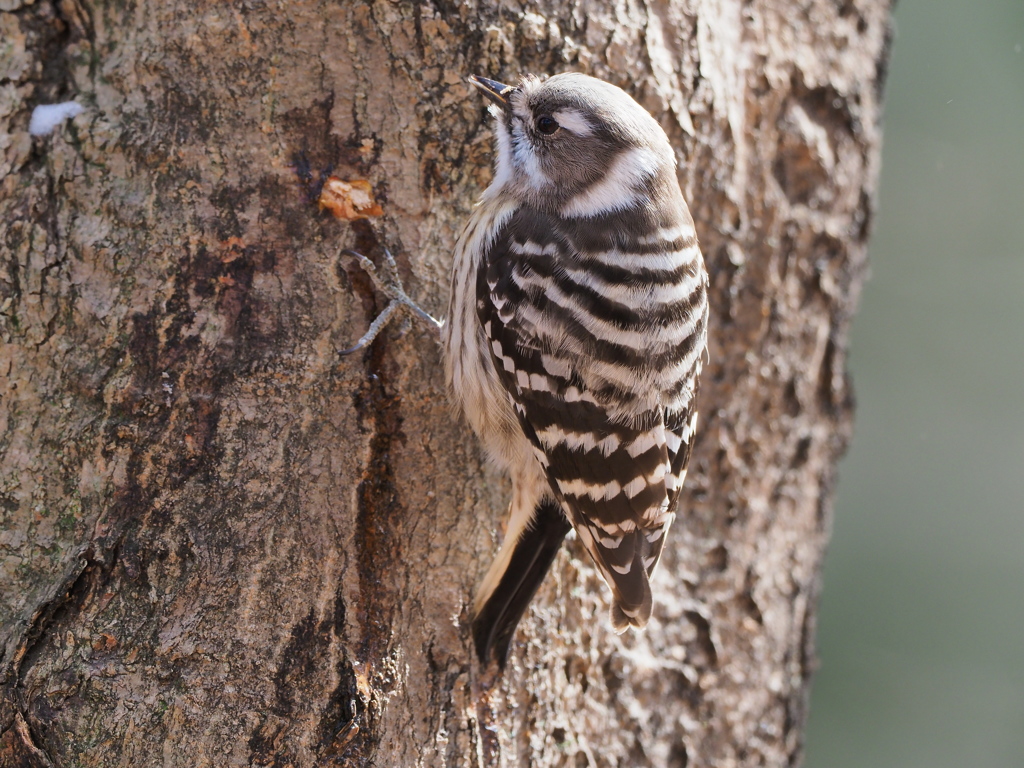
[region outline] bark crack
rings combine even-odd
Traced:
[[[19,766],[19,768],[52,768],[56,763],[46,752],[37,745],[32,729],[20,710],[14,714],[13,722],[10,728],[0,733],[0,764],[4,765]]]

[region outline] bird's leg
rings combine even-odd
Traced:
[[[439,331],[443,324],[421,308],[407,295],[402,286],[395,261],[388,250],[384,248],[383,274],[379,273],[373,262],[365,256],[353,250],[345,249],[340,254],[355,259],[367,274],[378,291],[390,299],[388,305],[372,322],[367,332],[350,348],[339,351],[339,355],[346,356],[362,349],[369,345],[394,317],[398,313],[409,313],[422,319]]]

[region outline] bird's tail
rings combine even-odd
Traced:
[[[518,624],[545,576],[571,526],[554,500],[546,499],[535,506],[532,516],[518,525],[512,520],[503,546],[482,584],[475,600],[472,628],[476,651],[481,663],[486,667],[493,659],[503,671],[506,664],[511,642]]]
[[[669,516],[662,524],[649,528],[640,528],[620,535],[610,535],[595,524],[583,520],[577,527],[585,547],[591,555],[613,593],[613,602],[610,612],[610,619],[614,631],[620,634],[629,628],[642,629],[646,626],[652,613],[653,601],[649,579],[653,574],[661,555],[666,533],[674,516]]]
[[[626,577],[616,574],[608,580],[613,592],[613,600],[610,610],[610,619],[613,629],[618,635],[630,628],[644,630],[651,616],[653,601],[648,575],[642,568],[638,568]]]

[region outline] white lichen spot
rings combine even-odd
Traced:
[[[37,105],[33,111],[29,126],[29,133],[33,136],[44,136],[52,132],[55,128],[66,120],[74,117],[85,111],[81,105],[73,101],[63,102],[63,103],[48,105]]]

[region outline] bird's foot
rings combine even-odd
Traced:
[[[388,250],[384,249],[384,258],[381,273],[371,260],[356,251],[345,249],[340,254],[355,259],[369,277],[376,288],[391,301],[372,322],[368,330],[352,347],[339,351],[339,355],[346,356],[367,347],[398,314],[409,314],[420,318],[439,331],[443,324],[418,306],[404,291],[394,258]]]

